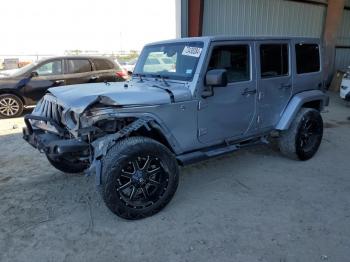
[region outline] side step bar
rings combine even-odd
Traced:
[[[237,144],[229,145],[222,145],[218,147],[210,148],[206,149],[183,154],[178,156],[177,155],[177,159],[181,165],[185,166],[191,164],[205,160],[215,157],[225,155],[246,147],[263,144],[267,144],[268,142],[265,137],[261,137],[261,138],[243,142]]]

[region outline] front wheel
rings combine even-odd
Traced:
[[[291,159],[307,160],[313,157],[317,151],[321,143],[323,134],[323,121],[319,111],[309,108],[302,108],[299,112],[288,130],[281,133],[279,140],[279,147],[282,153],[288,157],[293,158]]]
[[[141,219],[152,215],[163,209],[171,200],[177,188],[179,179],[179,169],[175,158],[168,148],[156,141],[152,139],[144,137],[129,137],[118,142],[110,149],[102,160],[102,166],[101,189],[102,196],[107,206],[112,212],[121,217],[127,219]]]
[[[10,118],[17,117],[21,116],[21,115],[23,111],[23,103],[21,99],[15,95],[11,94],[2,94],[4,95],[0,95],[0,118]]]

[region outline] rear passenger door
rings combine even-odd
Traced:
[[[320,43],[314,41],[309,41],[307,40],[303,41],[299,41],[295,40],[293,45],[294,45],[295,56],[293,56],[296,62],[292,64],[295,65],[294,73],[295,71],[294,85],[293,83],[294,88],[293,92],[297,93],[308,90],[315,89],[319,89],[323,87],[323,80],[322,71],[321,64],[322,66],[320,51]]]
[[[89,59],[79,58],[74,58],[70,59],[65,59],[65,69],[66,77],[65,75],[67,85],[78,84],[82,84],[87,83],[94,82],[98,79],[97,78],[94,74],[93,70],[92,65]]]
[[[259,41],[257,44],[257,68],[258,90],[258,118],[257,120],[259,129],[271,129],[276,125],[290,98],[292,93],[292,74],[290,58],[291,56],[291,50],[289,41],[275,41],[271,42]]]
[[[92,59],[94,66],[95,74],[97,78],[96,82],[102,82],[106,81],[111,82],[115,81],[116,77],[116,67],[113,62],[112,62],[107,59],[99,58],[96,58]]]

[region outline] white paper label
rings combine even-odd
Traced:
[[[182,55],[195,57],[199,57],[202,51],[202,48],[197,47],[185,46],[183,50]]]

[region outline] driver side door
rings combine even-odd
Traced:
[[[255,67],[251,66],[255,60],[254,42],[224,42],[222,43],[216,43],[212,46],[208,62],[207,61],[206,72],[213,69],[227,69],[227,74],[228,82],[227,86],[214,87],[212,96],[200,99],[198,117],[198,138],[200,142],[211,145],[221,143],[224,141],[233,139],[244,136],[253,125],[256,112],[256,94],[257,92]]]

